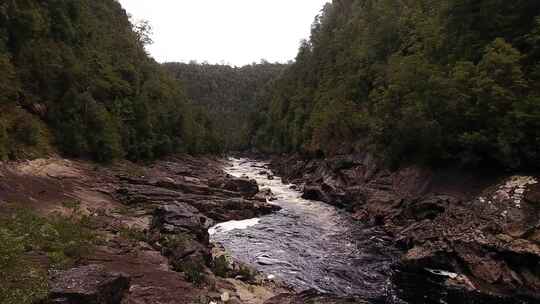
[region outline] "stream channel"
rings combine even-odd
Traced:
[[[391,239],[378,227],[365,227],[352,219],[350,214],[324,203],[301,198],[301,192],[294,186],[283,183],[281,178],[272,175],[267,163],[246,159],[230,158],[230,165],[225,170],[228,174],[238,177],[245,177],[256,180],[261,189],[269,188],[276,198],[271,203],[281,206],[280,211],[260,218],[222,223],[209,230],[213,242],[223,245],[233,258],[249,265],[268,276],[279,278],[298,291],[311,289],[340,296],[356,296],[384,303],[398,303],[390,299],[395,298],[391,281],[392,267],[398,256],[398,251],[393,247]]]

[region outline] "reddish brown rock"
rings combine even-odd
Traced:
[[[130,285],[130,279],[126,274],[106,271],[105,267],[100,265],[92,265],[72,269],[52,275],[50,286],[51,290],[49,298],[50,303],[73,304],[120,304]]]
[[[360,154],[308,160],[298,156],[277,157],[272,163],[272,170],[283,176],[285,180],[307,185],[304,189],[304,197],[323,201],[353,211],[355,217],[362,222],[370,221],[384,226],[395,238],[397,244],[405,251],[400,268],[404,272],[410,272],[420,276],[429,277],[428,268],[442,269],[466,284],[456,282],[437,285],[441,290],[464,289],[454,294],[459,300],[459,294],[487,299],[493,297],[506,303],[515,299],[529,298],[540,299],[540,254],[538,245],[540,241],[540,187],[535,176],[506,176],[491,173],[467,172],[456,169],[434,170],[412,166],[390,170],[368,154]],[[405,283],[404,288],[417,288]]]

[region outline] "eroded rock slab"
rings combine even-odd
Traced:
[[[208,233],[208,229],[214,225],[214,221],[201,214],[196,208],[187,204],[178,202],[177,202],[160,206],[155,209],[151,228],[157,230],[162,233],[173,234],[190,234],[195,236],[200,241],[207,244],[209,238]]]
[[[288,181],[304,186],[304,197],[320,200],[352,211],[357,220],[381,226],[394,235],[396,243],[405,251],[402,260],[396,271],[407,280],[395,279],[406,297],[414,303],[432,303],[414,295],[433,293],[438,295],[433,301],[442,299],[450,303],[534,303],[540,299],[540,190],[538,176],[508,176],[491,172],[467,172],[456,169],[436,170],[412,166],[390,170],[368,154],[358,154],[332,157],[327,159],[307,159],[297,156],[278,157],[273,162],[272,169]],[[423,291],[421,286],[428,286],[428,281],[437,283]],[[440,273],[453,275],[442,277]],[[416,284],[406,284],[413,280]]]
[[[50,284],[51,290],[49,299],[49,303],[68,304],[120,304],[130,286],[130,278],[126,274],[106,271],[105,267],[100,265],[89,265],[58,273],[52,276]]]

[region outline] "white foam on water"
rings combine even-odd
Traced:
[[[443,270],[432,269],[426,268],[427,271],[431,273],[436,275],[448,277],[452,279],[456,279],[459,275],[456,273],[451,272]]]
[[[251,219],[239,221],[230,221],[222,223],[219,224],[212,227],[208,230],[209,235],[213,235],[217,233],[226,232],[231,231],[236,229],[240,229],[240,230],[249,228],[258,224],[260,220],[259,218],[253,218],[255,219]]]

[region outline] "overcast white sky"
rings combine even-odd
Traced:
[[[309,38],[311,23],[328,0],[119,0],[128,13],[136,20],[142,19],[149,20],[153,28],[153,36],[154,44],[148,47],[149,52],[158,62],[196,60],[200,62],[218,63],[223,62],[239,66],[259,61],[263,58],[271,62],[285,62],[295,58],[300,40]]]

